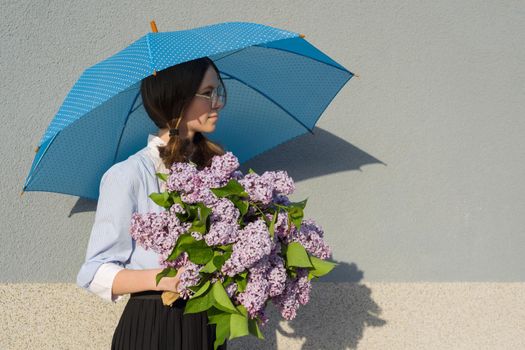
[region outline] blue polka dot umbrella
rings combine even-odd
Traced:
[[[147,115],[141,102],[140,85],[142,79],[161,70],[180,63],[207,56],[218,66],[228,94],[228,102],[221,112],[221,120],[214,132],[206,135],[236,155],[241,163],[286,141],[312,130],[323,112],[338,92],[355,75],[304,39],[304,35],[270,26],[246,22],[228,22],[172,32],[158,32],[153,21],[153,30],[114,55],[86,69],[71,89],[39,142],[33,162],[22,191],[41,191],[68,194],[94,200],[98,198],[99,184],[103,173],[114,164],[125,159],[145,146],[147,142],[147,135],[158,130]]]

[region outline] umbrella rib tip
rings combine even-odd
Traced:
[[[156,24],[154,20],[153,20],[149,22],[151,23],[150,24],[152,31],[153,32],[157,33],[158,32]]]

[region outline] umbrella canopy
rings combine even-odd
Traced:
[[[312,131],[318,119],[334,97],[354,74],[306,41],[304,35],[260,24],[247,22],[227,22],[180,31],[148,33],[121,51],[85,70],[70,91],[39,142],[33,162],[22,191],[40,191],[62,193],[97,200],[101,176],[112,165],[125,159],[145,146],[148,134],[155,133],[158,129],[148,116],[142,104],[140,93],[140,84],[142,79],[161,70],[177,64],[206,56],[212,59],[219,69],[228,94],[228,103],[221,112],[221,119],[213,133],[207,134],[208,138],[221,144],[236,155],[241,163],[292,138]]]

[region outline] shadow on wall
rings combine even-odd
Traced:
[[[335,135],[322,129],[314,128],[314,134],[306,133],[271,149],[243,163],[239,168],[245,175],[250,167],[260,174],[267,170],[284,170],[297,182],[325,175],[352,170],[360,170],[363,165],[379,163],[385,165],[386,164]],[[96,210],[96,201],[79,198],[69,214],[70,218],[73,214]]]
[[[247,349],[279,349],[283,348],[307,350],[329,349],[334,350],[356,349],[363,336],[366,327],[381,327],[387,322],[379,317],[381,310],[371,297],[371,289],[359,282],[363,276],[363,272],[359,270],[355,264],[340,262],[337,267],[340,275],[345,275],[345,279],[353,282],[345,283],[324,282],[323,277],[313,282],[309,304],[299,307],[296,318],[290,321],[285,321],[281,316],[277,308],[270,301],[267,307],[269,322],[262,330],[266,340],[260,340],[252,336],[239,338],[228,341],[228,350]]]
[[[264,341],[251,336],[234,339],[228,342],[228,349],[274,349],[286,347],[293,349],[311,350],[324,349],[342,350],[348,348],[355,349],[362,338],[366,327],[381,327],[387,322],[379,317],[381,310],[371,297],[371,289],[360,282],[363,278],[363,272],[353,263],[339,262],[338,266],[327,276],[314,280],[309,303],[299,308],[295,319],[288,321],[283,320],[277,308],[270,302],[267,308],[269,322],[262,330],[265,337]],[[241,165],[240,169],[245,174],[250,167],[260,174],[267,170],[286,170],[295,182],[343,171],[358,170],[364,165],[377,163],[386,164],[333,134],[315,127],[314,135],[307,133],[263,153]],[[70,214],[96,210],[96,202],[80,198],[72,209]]]

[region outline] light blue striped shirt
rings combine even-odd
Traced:
[[[101,296],[105,299],[116,301],[121,298],[111,295],[111,284],[116,273],[122,268],[133,269],[141,269],[160,268],[157,253],[145,250],[134,242],[129,233],[132,213],[160,212],[165,210],[148,197],[152,192],[159,192],[164,190],[164,182],[157,178],[156,172],[168,173],[160,159],[156,146],[165,142],[157,136],[150,134],[148,138],[148,145],[125,160],[113,165],[103,174],[100,184],[100,191],[95,216],[87,249],[85,261],[81,267],[77,276],[77,285]],[[90,286],[101,265],[108,268],[105,276],[98,276],[99,286]]]

